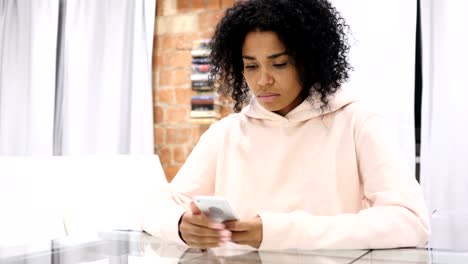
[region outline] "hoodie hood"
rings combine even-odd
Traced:
[[[250,103],[240,112],[251,118],[273,121],[303,122],[313,118],[319,117],[336,111],[357,100],[350,92],[342,88],[340,88],[336,93],[328,97],[329,103],[328,107],[322,110],[320,107],[320,100],[318,95],[306,99],[302,103],[292,110],[284,117],[268,110],[261,105],[257,100],[255,96],[251,97]]]

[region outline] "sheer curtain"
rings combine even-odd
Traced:
[[[109,0],[96,0],[73,1],[64,1],[61,9],[63,14],[60,30],[60,39],[61,47],[59,76],[57,86],[56,126],[55,131],[55,154],[117,153],[119,154],[153,153],[151,67],[154,14],[155,1]],[[153,19],[147,21],[148,15]],[[147,9],[154,12],[146,13]]]
[[[63,235],[64,229],[60,205],[75,194],[77,198],[87,189],[66,189],[64,183],[73,180],[80,182],[82,176],[65,172],[55,179],[50,175],[55,163],[46,163],[52,167],[44,168],[46,161],[58,160],[47,157],[60,155],[133,154],[153,154],[153,134],[151,68],[156,0],[0,0],[0,157],[0,165],[3,169],[0,175],[0,231],[1,237],[0,242],[11,242],[16,238],[49,238]],[[27,162],[19,157],[16,163],[4,156],[38,156]],[[129,187],[125,194],[131,196],[142,189]],[[103,178],[114,175],[110,169],[108,174],[104,173],[88,175]],[[134,185],[144,184],[136,178],[132,178]],[[128,201],[139,203],[130,197]],[[68,194],[63,190],[72,190]],[[133,175],[127,172],[126,177]]]
[[[468,196],[466,192],[468,181],[468,86],[466,81],[468,54],[468,39],[466,25],[468,25],[468,18],[465,14],[468,10],[468,1],[450,1],[422,0],[421,5],[423,60],[423,96],[421,148],[421,180],[430,211],[442,209],[451,210],[468,209]]]
[[[51,155],[53,151],[53,134],[56,58],[56,51],[59,1],[55,0],[1,0],[0,5],[0,155]]]
[[[406,160],[408,164],[414,171],[415,165],[414,99],[416,28],[417,4],[416,0],[383,0],[379,1],[371,0],[331,0],[332,4],[341,12],[351,29],[350,42],[351,46],[350,61],[355,70],[351,72],[350,81],[344,85],[357,92],[363,100],[372,107],[386,116],[394,133],[399,139],[402,155]]]
[[[149,154],[153,154],[153,130],[151,74],[152,45],[156,0],[3,0],[0,5],[0,155]]]

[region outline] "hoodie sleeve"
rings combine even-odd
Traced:
[[[423,246],[427,243],[430,232],[427,213],[421,189],[407,166],[401,159],[397,142],[387,135],[389,130],[385,128],[382,116],[375,115],[370,117],[361,124],[355,134],[355,147],[358,167],[363,184],[365,197],[371,206],[355,214],[344,214],[332,216],[323,216],[313,215],[304,211],[296,211],[288,213],[259,213],[263,223],[263,234],[262,249],[284,249],[289,248],[312,249],[352,249],[389,248]]]
[[[164,187],[157,201],[157,205],[152,208],[147,209],[143,223],[143,229],[150,234],[162,237],[169,240],[183,243],[179,236],[178,229],[178,224],[181,217],[190,206],[191,198],[194,195],[213,195],[214,191],[216,167],[218,148],[222,142],[219,141],[221,133],[219,122],[210,127],[201,137],[199,141],[171,183]]]

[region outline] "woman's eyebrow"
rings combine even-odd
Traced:
[[[256,60],[256,58],[252,56],[243,55],[242,58],[248,60]]]
[[[287,55],[287,52],[285,51],[280,53],[279,53],[268,56],[267,58],[272,59],[282,56]]]
[[[287,55],[289,54],[285,51],[283,52],[278,53],[271,55],[270,55],[266,58],[270,59],[274,59],[277,58],[281,56]],[[242,58],[246,60],[255,60],[257,59],[253,56],[243,55]]]

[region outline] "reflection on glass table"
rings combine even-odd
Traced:
[[[459,252],[436,250],[431,249],[427,250],[423,249],[391,249],[387,250],[373,250],[364,256],[354,263],[361,264],[365,263],[380,264],[389,264],[404,263],[406,264],[417,263],[468,263],[468,252]]]
[[[468,209],[460,209],[454,210],[440,209],[434,211],[431,216],[432,237],[428,247],[453,251],[468,251]]]
[[[294,250],[278,252],[255,251],[226,246],[221,248],[205,250],[191,249],[183,245],[170,242],[138,232],[115,232],[100,233],[98,237],[85,239],[66,238],[52,241],[39,247],[26,246],[19,248],[1,248],[0,263],[17,264],[58,264],[81,263],[109,264],[172,263],[349,263],[369,252],[365,250],[339,251],[298,251]]]
[[[209,250],[191,249],[183,245],[170,242],[156,237],[152,237],[142,232],[132,232],[117,231],[100,233],[94,237],[77,239],[70,237],[43,243],[36,247],[29,246],[10,248],[0,248],[0,264],[65,264],[74,263],[111,264],[139,264],[190,263],[194,264],[203,263],[303,263],[334,263],[338,264],[345,263],[468,263],[468,251],[455,252],[447,250],[423,249],[361,250],[325,250],[303,251],[298,250],[278,251],[254,251],[249,249],[241,248],[229,244],[223,247]]]

